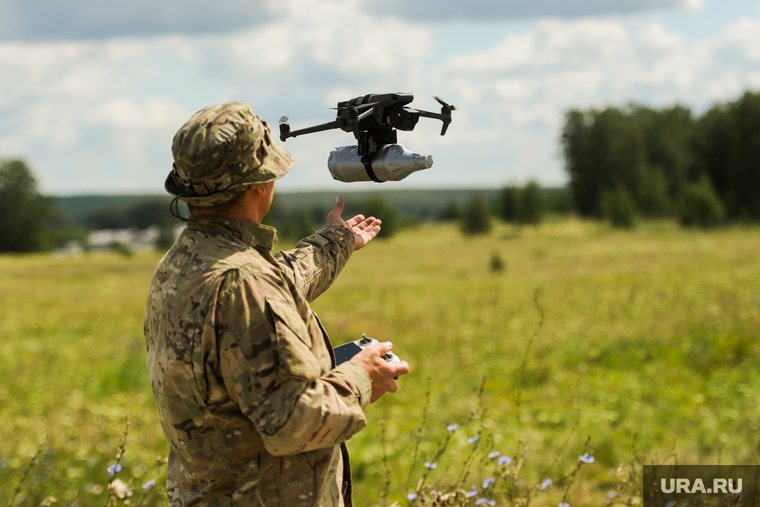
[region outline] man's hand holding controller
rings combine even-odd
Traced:
[[[370,403],[373,403],[380,399],[386,392],[394,393],[399,389],[394,379],[409,372],[409,366],[406,361],[402,361],[396,356],[391,353],[392,346],[392,342],[382,342],[365,348],[354,356],[349,360],[361,366],[368,373],[372,387],[372,392]]]

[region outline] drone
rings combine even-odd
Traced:
[[[412,172],[432,166],[432,157],[413,154],[397,143],[397,130],[412,131],[421,117],[436,119],[442,121],[441,136],[445,135],[451,120],[451,112],[456,108],[437,97],[433,97],[441,104],[441,112],[437,113],[415,109],[407,106],[415,99],[411,93],[390,93],[386,94],[369,94],[338,103],[336,119],[330,122],[298,130],[292,130],[285,115],[279,120],[280,140],[284,142],[291,137],[335,129],[353,133],[357,142],[357,146],[337,148],[331,155],[328,165],[334,178],[343,181],[363,181],[372,180],[378,182],[402,179]],[[354,173],[358,162],[366,171],[366,177]]]

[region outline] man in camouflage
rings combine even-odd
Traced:
[[[186,228],[156,268],[144,317],[148,370],[163,430],[170,445],[167,479],[168,502],[174,506],[245,506],[276,507],[351,505],[350,469],[344,442],[366,425],[363,409],[386,393],[398,389],[392,378],[408,373],[408,364],[389,365],[380,357],[392,348],[389,342],[367,349],[336,368],[331,346],[321,322],[308,305],[330,286],[354,250],[362,247],[379,232],[381,221],[359,215],[345,222],[340,217],[344,205],[340,197],[328,217],[328,224],[296,245],[295,249],[271,255],[276,230],[260,224],[271,204],[275,180],[287,173],[294,164],[290,155],[273,141],[269,127],[244,104],[232,103],[208,107],[195,114],[175,135],[173,142],[174,165],[165,185],[168,192],[191,205]]]

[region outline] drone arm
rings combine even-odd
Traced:
[[[300,135],[319,132],[333,129],[342,128],[345,122],[340,120],[336,120],[331,122],[314,126],[293,131],[291,131],[288,122],[280,123],[280,138],[283,143],[286,139]]]
[[[443,107],[441,113],[436,113],[420,110],[418,110],[420,116],[425,117],[441,120],[443,124],[441,132],[442,137],[446,133],[448,126],[451,122],[451,113],[449,109],[448,111]]]

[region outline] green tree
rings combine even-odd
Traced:
[[[92,229],[127,229],[133,227],[133,222],[129,207],[116,205],[106,205],[92,210],[87,214],[86,225]]]
[[[722,204],[720,200],[707,177],[703,177],[699,181],[686,186],[683,190],[678,203],[678,210],[681,223],[685,226],[691,226],[705,228],[714,227],[720,224],[725,219],[725,212]]]
[[[300,239],[308,236],[314,233],[316,229],[313,218],[313,211],[307,207],[304,207],[289,214],[286,219],[281,229],[282,236],[287,238],[296,239]]]
[[[660,216],[670,211],[670,204],[687,182],[694,178],[696,157],[694,151],[696,124],[689,110],[680,106],[659,110],[637,105],[631,105],[623,109],[609,108],[599,111],[571,111],[567,113],[562,138],[566,169],[570,177],[570,186],[577,211],[585,216],[597,216],[601,215],[601,196],[604,191],[612,191],[623,184],[639,211],[648,216]]]
[[[27,252],[41,250],[46,246],[44,226],[46,219],[52,215],[52,201],[38,192],[36,179],[24,161],[16,159],[0,161],[0,232],[0,252]]]
[[[174,221],[169,209],[170,200],[162,198],[149,198],[142,200],[131,206],[129,210],[132,226],[138,229],[144,229],[152,225],[161,225],[167,220]]]
[[[622,185],[626,187],[631,196],[639,196],[641,184],[647,168],[647,154],[645,137],[628,112],[617,108],[608,108],[601,111],[572,111],[567,115],[562,137],[566,166],[576,207],[583,216],[601,216],[601,192]]]
[[[624,185],[620,184],[613,190],[604,190],[602,193],[602,212],[605,219],[609,220],[614,227],[626,229],[630,229],[634,227],[637,213],[635,202]]]
[[[156,251],[167,251],[174,243],[176,239],[175,230],[176,222],[170,218],[165,217],[159,227],[159,234],[156,240],[155,247]]]
[[[650,169],[645,175],[639,192],[638,205],[643,214],[649,216],[663,216],[669,211],[670,205],[670,199],[668,193],[668,183],[660,166],[650,167]],[[679,190],[681,185],[679,182]]]
[[[568,188],[564,187],[544,189],[547,199],[547,208],[548,212],[562,215],[566,215],[573,212],[573,206],[572,197]]]
[[[698,155],[698,166],[701,172],[708,175],[715,190],[721,199],[728,217],[742,219],[760,219],[760,93],[747,92],[737,101],[723,105],[714,106],[698,120],[695,148]]]
[[[471,197],[465,210],[461,225],[462,230],[466,235],[486,234],[491,231],[492,224],[485,199],[481,193],[474,193]]]
[[[530,181],[522,190],[522,196],[519,216],[522,223],[536,225],[540,223],[546,211],[546,197],[543,190],[538,183],[534,181]]]
[[[515,222],[520,219],[522,211],[522,202],[523,194],[521,188],[513,185],[502,187],[497,202],[497,212],[500,218],[507,222]]]
[[[464,212],[461,206],[458,202],[454,200],[450,200],[445,206],[441,212],[440,216],[441,220],[446,221],[451,221],[460,220],[463,216]]]

